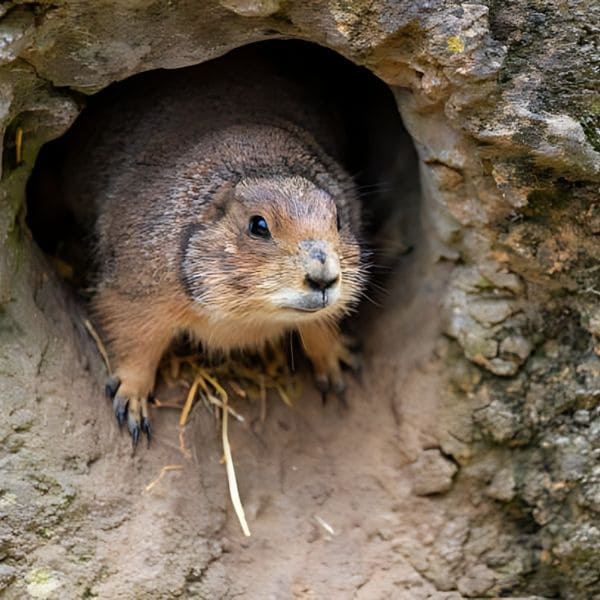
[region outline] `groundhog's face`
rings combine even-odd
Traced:
[[[203,311],[216,319],[225,318],[296,323],[300,320],[329,317],[338,318],[357,302],[364,279],[360,247],[356,235],[359,226],[357,214],[351,210],[352,202],[341,203],[349,209],[339,209],[331,196],[307,180],[299,177],[282,178],[245,180],[217,194],[203,223],[193,230],[184,242],[183,280],[192,299],[202,306]]]

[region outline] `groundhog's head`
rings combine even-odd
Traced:
[[[338,319],[357,303],[364,279],[361,248],[358,240],[359,218],[354,197],[337,203],[332,196],[304,177],[283,177],[244,179],[234,186],[226,186],[215,195],[203,225],[191,229],[183,241],[182,277],[189,295],[202,306],[203,312],[217,319],[232,318],[257,322],[287,322],[291,325],[303,320],[329,318]]]

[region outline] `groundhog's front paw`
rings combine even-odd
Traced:
[[[334,392],[341,402],[345,405],[345,394],[346,386],[342,370],[342,366],[346,366],[355,374],[359,374],[361,367],[361,359],[360,355],[357,351],[357,345],[352,339],[345,336],[341,336],[334,340],[325,353],[311,357],[314,369],[315,381],[317,388],[321,391],[323,403],[325,403],[330,392]]]
[[[128,392],[125,385],[123,385],[118,377],[111,377],[106,385],[106,395],[113,400],[113,409],[120,428],[126,422],[131,435],[134,448],[136,447],[141,433],[145,433],[150,441],[151,435],[151,427],[148,415],[148,397]]]

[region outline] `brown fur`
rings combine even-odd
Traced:
[[[336,324],[356,302],[365,276],[361,260],[359,207],[352,180],[326,150],[335,153],[335,144],[322,111],[299,90],[266,68],[249,70],[246,65],[231,64],[215,73],[210,66],[142,78],[127,87],[75,130],[67,193],[74,208],[97,213],[99,279],[93,305],[120,380],[118,397],[128,404],[130,430],[139,427],[140,417],[147,417],[146,399],[153,389],[157,364],[173,337],[182,332],[190,333],[208,349],[258,347],[296,329],[321,385],[342,391],[340,363],[351,361]],[[249,233],[248,222],[253,215],[261,215],[268,223],[271,237],[265,240]],[[336,278],[329,287],[316,289],[313,278]]]

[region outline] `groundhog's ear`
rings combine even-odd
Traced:
[[[226,182],[215,191],[212,193],[211,198],[207,199],[206,218],[212,222],[217,222],[223,218],[227,214],[229,205],[235,201],[235,186],[230,182]]]

